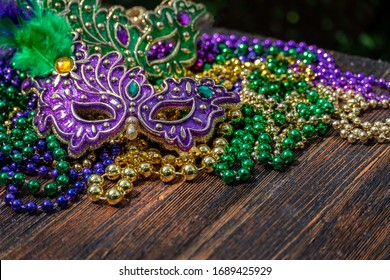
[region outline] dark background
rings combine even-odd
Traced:
[[[292,39],[298,41],[303,41],[323,47],[351,54],[390,61],[390,30],[389,26],[390,11],[387,7],[389,2],[377,0],[275,0],[271,1],[261,0],[254,1],[248,0],[194,0],[206,4],[215,17],[215,26],[278,38],[285,40]],[[131,7],[135,5],[142,5],[151,10],[161,2],[157,0],[102,0],[107,4],[120,4],[126,7]]]

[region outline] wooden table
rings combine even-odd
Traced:
[[[137,194],[119,207],[109,207],[90,203],[85,196],[69,209],[49,215],[43,214],[36,216],[14,214],[9,207],[1,206],[0,211],[0,259],[390,259],[390,184],[389,180],[390,164],[390,144],[350,144],[331,131],[323,138],[314,140],[310,146],[298,155],[296,163],[283,172],[265,170],[261,165],[256,166],[254,178],[248,183],[234,187],[226,186],[217,176],[203,175],[191,183],[181,182],[169,186],[158,181],[145,182],[136,188]],[[345,71],[363,72],[390,80],[390,63],[334,53],[338,66]],[[382,120],[390,115],[388,110],[378,114]]]

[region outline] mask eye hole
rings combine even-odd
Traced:
[[[109,106],[104,104],[98,103],[87,103],[87,104],[75,102],[72,105],[72,111],[75,116],[80,120],[87,122],[105,121],[110,120],[115,118],[115,111]]]
[[[191,111],[192,107],[184,105],[182,106],[171,107],[167,106],[159,109],[154,113],[153,118],[153,119],[167,122],[172,121],[177,121],[183,119],[187,117]]]

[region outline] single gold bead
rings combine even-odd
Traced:
[[[138,178],[138,172],[133,168],[124,168],[121,173],[123,178],[130,180],[131,182],[135,182]]]
[[[169,164],[166,164],[161,167],[159,171],[160,177],[161,180],[166,183],[169,182],[173,181],[176,177],[176,171],[174,166]]]
[[[353,144],[354,143],[358,142],[357,141],[356,137],[352,134],[349,134],[347,138],[348,142]]]
[[[340,132],[340,137],[344,139],[348,137],[348,131],[344,129],[343,128]]]
[[[154,152],[149,152],[148,154],[148,158],[151,162],[153,164],[159,164],[161,163],[162,157],[160,153]]]
[[[92,152],[87,155],[87,159],[93,162],[96,161],[96,157],[95,153]]]
[[[81,172],[83,168],[83,166],[81,164],[77,163],[76,164],[75,163],[73,167],[77,172]]]
[[[368,139],[368,135],[365,131],[361,131],[359,135],[360,142],[361,141],[366,141]]]
[[[377,139],[378,143],[384,143],[386,140],[386,135],[382,134],[380,134]]]
[[[305,145],[302,141],[300,141],[296,143],[296,148],[300,149],[304,149]]]
[[[216,147],[220,147],[224,148],[228,143],[228,142],[225,138],[221,137],[220,138],[216,138],[213,142],[213,146],[214,148]]]
[[[96,202],[100,200],[100,198],[103,194],[103,190],[101,186],[96,184],[95,184],[88,187],[87,192],[88,197],[91,201]]]
[[[104,182],[104,180],[100,175],[96,174],[92,174],[88,179],[87,185],[90,186],[95,184],[100,185],[102,185]]]
[[[108,203],[111,205],[115,205],[122,201],[123,197],[123,192],[119,190],[116,188],[111,188],[107,190],[105,195]]]
[[[193,164],[186,164],[182,167],[181,171],[182,173],[185,177],[187,181],[191,181],[195,179],[198,176],[199,172],[198,168]]]
[[[389,107],[390,103],[388,99],[385,99],[381,101],[381,104],[384,109],[390,108]]]
[[[194,147],[191,148],[188,153],[189,153],[190,157],[193,157],[191,158],[195,159],[201,156],[202,154],[202,153],[199,148],[194,146]]]
[[[228,111],[227,116],[230,121],[238,121],[242,119],[242,114],[240,110],[238,109],[232,109]]]
[[[333,121],[332,125],[335,130],[340,129],[342,125],[341,125],[340,121],[336,120],[337,121]]]
[[[146,178],[148,178],[152,175],[153,169],[153,168],[151,164],[147,162],[144,162],[140,164],[138,170],[141,175]]]
[[[105,172],[110,180],[115,180],[119,178],[120,174],[120,170],[118,166],[114,164],[111,164],[106,167]]]
[[[206,173],[209,173],[214,171],[214,166],[216,163],[216,159],[211,156],[207,156],[202,159],[202,166]]]
[[[221,147],[216,147],[212,149],[212,156],[216,158],[218,158],[225,153],[225,149]]]
[[[84,168],[91,168],[92,166],[92,162],[88,159],[84,159],[82,164]]]
[[[170,154],[166,155],[162,158],[162,163],[165,164],[169,164],[174,165],[175,163],[175,159],[176,159],[174,155]]]
[[[201,151],[202,155],[207,155],[211,152],[211,148],[207,145],[206,144],[202,144],[198,146],[198,149]]]
[[[125,194],[126,194],[130,193],[133,189],[133,184],[130,180],[126,179],[120,179],[117,184],[117,188]]]
[[[231,134],[233,130],[232,124],[231,126],[229,123],[225,122],[223,124],[222,122],[218,129],[218,134],[222,135],[222,136],[227,134]]]

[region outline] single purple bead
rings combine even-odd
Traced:
[[[38,207],[37,207],[36,203],[32,202],[27,202],[25,206],[28,213],[28,214],[33,215],[37,212]]]
[[[10,205],[13,200],[15,200],[15,195],[11,193],[7,193],[5,196],[4,201],[7,205]]]
[[[23,205],[21,201],[17,199],[15,199],[11,201],[11,208],[16,212],[20,212],[22,208]]]
[[[13,194],[15,195],[17,194],[19,190],[18,187],[12,184],[13,185],[10,185],[7,189],[7,193]]]
[[[46,166],[42,166],[38,168],[38,175],[42,178],[46,176],[47,176],[48,172],[48,168]]]
[[[74,189],[69,189],[66,194],[70,201],[74,201],[77,197],[77,191]]]
[[[75,183],[73,187],[73,189],[75,189],[79,194],[83,192],[84,190],[84,184],[85,186],[84,182],[79,181]]]
[[[104,167],[106,167],[111,164],[115,162],[114,161],[113,159],[106,159],[106,161],[105,159],[103,163]]]
[[[54,206],[51,200],[45,200],[41,205],[42,209],[45,213],[49,213],[53,211],[54,207]]]
[[[56,201],[58,206],[62,209],[63,209],[67,208],[68,204],[68,199],[64,196],[59,196]]]
[[[72,169],[71,169],[68,176],[70,180],[74,181],[75,180],[78,178],[78,172],[76,170]]]
[[[53,177],[51,178],[57,179],[57,178],[60,174],[57,169],[52,169],[54,170],[51,170],[50,175]]]
[[[38,149],[41,151],[47,150],[46,149],[46,142],[43,140],[39,140],[37,144]]]
[[[52,153],[48,151],[44,153],[43,159],[47,162],[52,162],[53,160]]]
[[[31,175],[36,171],[36,167],[35,164],[31,163],[28,163],[26,167],[26,170],[27,174]]]

